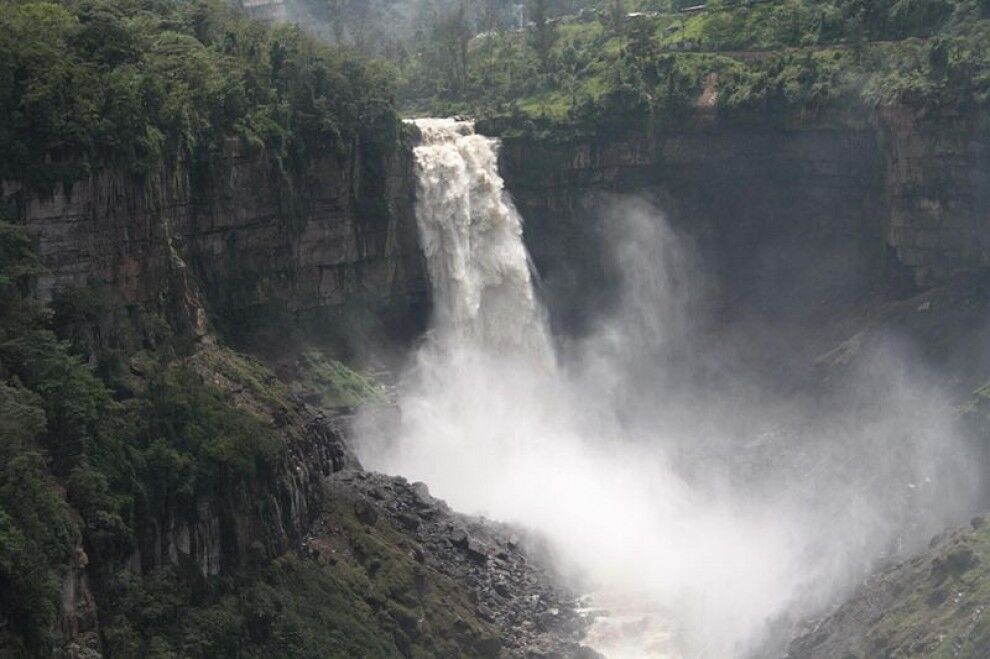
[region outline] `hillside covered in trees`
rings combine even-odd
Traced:
[[[140,174],[155,174],[184,160],[207,160],[222,149],[225,139],[237,138],[289,166],[311,150],[346,146],[360,122],[393,110],[393,80],[386,65],[330,47],[290,25],[269,26],[253,20],[224,2],[111,1],[32,2],[5,0],[0,5],[0,152],[6,154],[0,167],[0,178],[27,180],[41,184],[75,180],[105,165],[121,166]]]
[[[255,652],[262,656],[396,651],[373,608],[354,604],[377,587],[350,570],[332,575],[291,559],[275,564],[265,558],[279,555],[288,539],[276,512],[263,513],[274,532],[255,541],[253,559],[241,554],[217,577],[220,558],[237,538],[186,538],[185,552],[214,555],[202,565],[161,565],[161,524],[183,524],[211,509],[228,522],[272,506],[278,471],[285,467],[289,447],[306,440],[308,415],[262,364],[178,330],[164,300],[155,308],[131,308],[141,329],[126,341],[101,338],[96,327],[108,300],[90,288],[61,288],[46,302],[36,299],[36,278],[47,271],[38,258],[39,233],[24,226],[27,199],[49,195],[60,184],[71,198],[74,183],[110,169],[153,191],[182,167],[203,171],[217,161],[230,140],[271,163],[276,171],[295,172],[313,152],[347,153],[359,127],[369,122],[396,123],[390,67],[321,43],[293,26],[268,26],[221,1],[172,2],[167,0],[32,2],[5,0],[0,6],[0,178],[4,183],[0,215],[0,655],[11,656],[133,656],[227,656]],[[334,373],[334,382],[320,385],[325,396],[382,395],[343,365],[311,357],[313,366]]]
[[[476,18],[458,8],[439,15],[432,28],[394,57],[400,71],[398,91],[405,111],[440,114],[460,112],[483,116],[508,116],[594,126],[645,116],[673,119],[695,109],[707,85],[710,108],[726,114],[773,113],[904,101],[915,106],[985,104],[990,98],[990,6],[978,0],[907,0],[872,2],[849,0],[784,0],[769,2],[732,2],[720,0],[685,8],[683,3],[622,1],[591,3],[582,8],[558,7],[549,0],[532,1],[521,24],[509,25],[497,10]]]

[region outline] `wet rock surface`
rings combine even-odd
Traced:
[[[791,643],[786,659],[868,659],[883,657],[956,657],[968,659],[985,659],[990,656],[990,533],[982,517],[976,517],[969,527],[943,533],[933,538],[927,551],[908,560],[882,569],[861,585],[851,597],[828,616],[810,623],[799,637]]]
[[[350,509],[360,522],[369,527],[391,527],[403,537],[399,545],[426,571],[444,576],[464,589],[473,615],[492,631],[486,647],[476,647],[481,656],[572,657],[598,657],[597,653],[579,645],[589,621],[578,613],[576,597],[558,584],[552,573],[545,568],[535,545],[527,551],[520,539],[520,532],[506,525],[453,512],[445,502],[432,496],[425,484],[354,469],[335,472],[326,482],[328,498]],[[327,553],[328,543],[339,530],[331,516],[325,515],[317,520],[303,544],[304,554]]]

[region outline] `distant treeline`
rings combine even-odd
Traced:
[[[580,14],[556,19],[549,0],[528,0],[525,30],[484,32],[484,38],[471,38],[478,32],[468,17],[455,12],[438,21],[413,50],[394,58],[400,69],[400,96],[404,106],[419,112],[517,116],[600,125],[632,115],[663,117],[672,120],[693,108],[707,79],[719,81],[713,109],[726,112],[775,112],[902,100],[917,103],[985,103],[990,85],[990,0],[708,0],[703,11],[681,12],[676,10],[697,4],[689,0],[609,0],[588,4]],[[738,52],[760,55],[740,59]]]

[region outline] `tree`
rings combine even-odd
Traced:
[[[643,66],[644,63],[650,60],[653,54],[653,26],[649,21],[641,20],[632,21],[626,29],[628,38],[626,48],[626,52],[638,66]]]
[[[334,38],[334,42],[338,45],[344,45],[345,28],[347,9],[348,4],[347,0],[329,0],[323,8],[326,13],[326,20],[330,25]]]
[[[623,4],[623,0],[610,0],[609,7],[609,26],[614,35],[619,35],[623,34],[626,17],[626,12]]]
[[[485,67],[484,69],[485,87],[494,93],[495,70],[497,63],[497,55],[496,44],[503,31],[503,24],[500,11],[501,0],[485,0],[481,22],[481,26],[484,36]]]
[[[481,22],[481,29],[486,32],[494,34],[501,31],[503,27],[502,12],[503,0],[484,0],[484,5],[482,9]]]
[[[462,92],[466,86],[468,67],[468,48],[472,34],[472,30],[468,22],[465,7],[462,3],[457,9],[440,18],[434,29],[434,41],[439,45],[442,66],[450,87],[454,92]]]
[[[551,68],[551,55],[553,47],[559,36],[555,25],[548,15],[547,0],[532,0],[529,8],[531,24],[530,29],[530,45],[538,57],[543,73],[549,73]]]

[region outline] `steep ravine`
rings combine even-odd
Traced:
[[[537,565],[529,565],[509,532],[455,516],[420,487],[356,470],[337,421],[289,391],[266,369],[229,352],[216,337],[233,338],[265,358],[264,339],[288,327],[334,328],[343,353],[366,339],[355,326],[406,341],[423,331],[429,290],[412,216],[414,183],[407,135],[389,148],[357,142],[346,154],[326,154],[287,185],[270,163],[235,144],[208,168],[183,169],[152,186],[111,170],[49,193],[28,192],[15,182],[3,183],[4,199],[34,235],[44,268],[33,293],[42,300],[65,288],[87,288],[103,303],[92,324],[93,343],[130,352],[148,344],[157,315],[196,344],[187,363],[239,406],[267,418],[286,441],[271,470],[180,513],[167,507],[144,522],[129,569],[147,575],[164,566],[191,567],[201,576],[228,575],[258,559],[284,561],[301,574],[315,565],[375,591],[360,603],[397,650],[495,655],[501,651],[575,652],[580,628],[567,613],[574,604]],[[625,134],[544,142],[508,137],[501,153],[501,171],[526,223],[525,238],[543,277],[555,330],[580,333],[596,303],[608,304],[612,276],[595,210],[601,193],[620,192],[649,196],[717,263],[727,319],[744,306],[786,320],[910,297],[935,285],[978,284],[990,262],[990,240],[984,221],[990,205],[990,163],[983,117],[923,116],[903,108],[888,108],[863,125],[732,126],[704,119],[675,130],[644,127]],[[100,593],[88,575],[98,569],[80,548],[63,581],[64,602],[60,621],[68,657],[100,649]],[[519,635],[511,601],[536,593],[536,626]],[[818,273],[814,281],[792,277],[806,268]],[[839,330],[819,342],[827,346],[846,336]],[[501,604],[478,607],[478,597]]]
[[[861,357],[862,347],[892,338],[917,349],[916,358],[930,365],[935,378],[954,396],[978,454],[987,455],[984,384],[990,371],[983,336],[987,311],[984,294],[990,247],[990,162],[986,115],[964,111],[929,112],[896,105],[879,108],[863,121],[829,116],[806,121],[740,123],[706,115],[678,126],[660,122],[598,136],[544,133],[519,137],[512,124],[482,126],[493,133],[505,132],[501,171],[526,221],[526,239],[543,278],[544,294],[557,332],[582,337],[611,304],[617,276],[607,211],[618,195],[642,197],[692,240],[705,261],[714,266],[712,287],[719,302],[710,333],[724,337],[752,322],[775,328],[768,347],[752,349],[754,361],[775,372],[806,372],[806,379],[785,377],[785,387],[829,382]],[[823,620],[812,622],[790,648],[791,657],[986,656],[990,649],[986,611],[987,570],[983,519],[975,519],[972,528],[933,538],[929,549],[902,563],[889,563]]]

